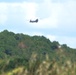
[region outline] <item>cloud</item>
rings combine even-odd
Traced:
[[[2,24],[2,25],[6,23],[7,19],[8,19],[6,14],[0,14],[0,24]]]
[[[8,9],[6,3],[0,3],[0,24],[3,24],[1,25],[5,24],[8,18],[8,14],[7,16],[8,10],[7,12]]]
[[[66,35],[64,34],[69,35],[71,35],[75,33],[76,31],[76,9],[75,11],[76,7],[76,1],[74,0],[69,0],[62,2],[53,2],[49,0],[44,0],[44,2],[40,4],[39,4],[38,8],[39,6],[37,14],[39,17],[39,23],[35,24],[29,24],[29,26],[33,27],[31,28],[42,29],[47,29],[46,32],[47,32],[49,28],[50,31],[52,31],[50,29],[57,29],[55,31],[58,33],[60,33],[60,35]]]
[[[52,35],[46,35],[47,38],[51,40],[49,41],[56,41],[56,36]]]
[[[33,23],[29,24],[30,26],[37,29],[41,29],[52,28],[56,28],[57,26],[57,20],[54,19],[54,20],[49,17],[44,19],[39,19],[39,22],[37,23]]]
[[[61,44],[66,44],[70,47],[72,48],[76,48],[76,37],[72,37],[64,36],[56,36],[56,41],[57,39],[60,43]]]
[[[31,27],[42,29],[49,28],[56,28],[58,25],[58,16],[61,8],[59,6],[61,5],[58,5],[54,3],[53,3],[49,0],[44,0],[44,2],[40,4],[38,4],[38,10],[37,14],[39,19],[39,22],[36,24],[30,24]]]
[[[68,28],[73,30],[76,26],[76,20],[75,22],[76,16],[76,9],[75,11],[76,7],[76,1],[72,0],[74,1],[71,0],[69,1],[68,1],[64,3],[61,5],[62,9],[60,15],[59,13],[59,17],[60,23],[59,21],[60,28],[65,28],[65,26],[67,30]]]
[[[8,3],[1,2],[0,5],[0,23],[10,22],[9,23],[11,22],[9,21],[13,21],[11,20],[19,22],[18,21],[20,22],[24,22],[23,21],[26,22],[24,21],[28,22],[26,21],[32,18],[35,18],[36,14],[36,12],[37,4],[33,2],[32,4],[32,2],[28,2],[16,3],[10,3],[6,2]],[[7,20],[8,20],[8,21],[7,22]],[[21,20],[21,21],[20,21],[20,20]]]
[[[76,7],[76,1],[73,0],[65,1],[62,3],[58,2],[60,1],[56,2],[52,2],[52,0],[44,0],[44,1],[40,3],[30,2],[26,2],[16,3],[18,2],[14,3],[2,3],[1,1],[0,6],[0,12],[1,10],[0,17],[0,23],[7,23],[7,21],[9,25],[10,22],[15,24],[16,22],[16,25],[19,21],[19,24],[23,24],[23,25],[27,24],[26,26],[28,25],[29,27],[39,29],[48,29],[52,28],[53,29],[57,28],[62,30],[64,29],[68,30],[67,29],[69,25],[69,29],[71,29],[71,25],[73,25],[72,30],[75,29],[76,21],[75,23],[76,15],[76,9],[75,11]],[[39,22],[35,24],[34,23],[32,24],[29,23],[29,20],[31,19],[35,20],[34,19],[38,18],[39,18]]]
[[[25,11],[26,13],[25,18],[28,19],[36,18],[37,6],[37,4],[35,3],[26,3],[25,1],[24,5],[26,5],[21,7],[23,7],[23,11],[25,6]]]
[[[39,18],[39,23],[37,24],[28,24],[32,27],[42,29],[47,29],[54,28],[52,29],[57,28],[62,30],[65,29],[67,30],[69,26],[69,29],[73,29],[72,30],[76,27],[76,23],[75,18],[76,20],[76,13],[75,15],[76,11],[75,8],[76,10],[76,1],[72,0],[74,1],[71,0],[65,1],[60,2],[62,1],[54,2],[52,2],[52,0],[44,0],[44,2],[40,4],[38,4],[38,11],[36,12]],[[72,26],[74,27],[71,27]]]
[[[51,40],[49,41],[53,41],[57,40],[57,36],[53,35],[46,34],[38,31],[39,32],[35,31],[37,32],[31,31],[33,32],[28,32],[30,33],[26,32],[26,33],[31,35],[32,36],[36,35],[39,36],[44,36],[49,39]]]

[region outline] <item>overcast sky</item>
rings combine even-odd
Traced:
[[[10,31],[12,31],[16,33],[22,33],[30,35],[43,35],[48,38],[52,41],[56,40],[57,41],[61,44],[66,44],[71,47],[74,48],[76,48],[76,0],[3,0],[1,1],[0,2],[0,31],[2,31],[6,29]],[[39,22],[37,23],[29,23],[29,20],[32,19],[32,20],[36,19],[37,17],[39,20]]]

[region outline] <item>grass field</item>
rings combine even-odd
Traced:
[[[24,66],[20,66],[16,68],[15,68],[12,70],[5,73],[4,71],[1,75],[76,75],[76,62],[73,63],[69,60],[68,60],[62,64],[61,65],[60,61],[58,62],[54,61],[56,60],[50,61],[48,55],[46,55],[46,59],[41,62],[40,62],[36,59],[37,55],[36,54],[32,54],[32,55],[29,61],[28,68],[27,68]]]

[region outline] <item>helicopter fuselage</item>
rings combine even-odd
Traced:
[[[31,23],[37,23],[38,21],[38,19],[34,20],[30,20]]]

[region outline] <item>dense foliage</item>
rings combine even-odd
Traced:
[[[1,72],[6,72],[20,66],[25,66],[26,69],[26,67],[28,68],[29,61],[32,55],[32,53],[36,53],[37,54],[37,58],[36,59],[38,60],[37,63],[39,62],[40,64],[44,59],[45,61],[46,54],[48,54],[50,61],[53,61],[60,62],[60,64],[62,64],[66,61],[69,60],[73,63],[76,62],[76,57],[75,59],[76,55],[76,49],[73,49],[69,47],[65,44],[61,45],[56,41],[51,42],[50,40],[43,36],[31,36],[20,33],[16,34],[12,32],[7,31],[9,30],[5,30],[1,32],[0,33],[0,72],[3,73]]]

